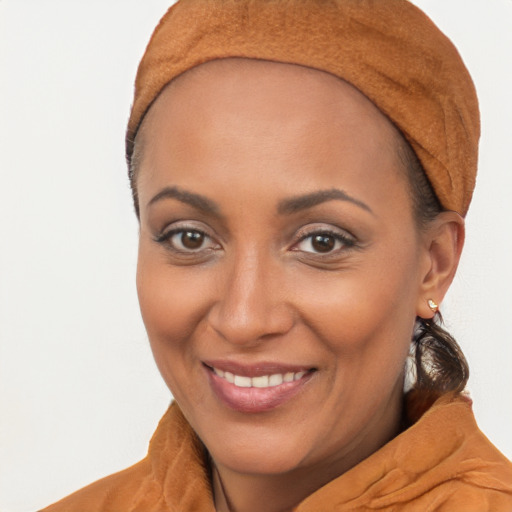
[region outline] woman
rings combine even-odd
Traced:
[[[140,234],[137,282],[141,310],[157,365],[176,401],[157,428],[147,458],[131,468],[89,486],[46,510],[270,510],[510,510],[512,506],[512,466],[476,428],[468,399],[462,394],[468,377],[467,365],[455,341],[436,324],[439,307],[456,271],[464,239],[464,220],[474,187],[479,131],[478,109],[472,81],[452,44],[415,7],[401,0],[373,4],[360,1],[319,2],[184,0],[170,10],[156,29],[139,69],[127,137],[127,153]],[[406,365],[412,338],[414,364],[405,400]]]

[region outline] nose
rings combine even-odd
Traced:
[[[222,274],[222,281],[219,286],[217,300],[209,311],[209,326],[224,339],[233,344],[250,346],[259,344],[263,339],[267,339],[287,333],[292,328],[294,321],[294,314],[290,299],[286,292],[286,279],[280,266],[254,253],[239,256],[231,265],[227,265]]]

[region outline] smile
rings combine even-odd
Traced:
[[[284,405],[309,386],[308,384],[316,372],[316,368],[296,367],[271,364],[261,364],[248,366],[225,362],[217,363],[203,363],[206,370],[212,391],[224,406],[241,413],[263,413]]]
[[[278,386],[282,384],[300,380],[307,373],[306,371],[281,373],[277,373],[269,375],[264,375],[255,377],[251,377],[239,375],[213,367],[212,369],[215,374],[219,377],[226,380],[229,383],[241,388],[268,388]]]

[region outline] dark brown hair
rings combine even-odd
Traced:
[[[438,397],[449,392],[459,393],[463,391],[469,378],[469,368],[465,357],[460,347],[454,338],[442,327],[442,316],[437,312],[433,319],[417,318],[416,328],[413,337],[412,357],[414,362],[413,372],[415,376],[412,390],[417,397],[424,402],[424,410]],[[403,165],[410,188],[414,215],[419,229],[424,229],[443,209],[416,155],[404,138],[400,137],[398,144],[398,155]]]

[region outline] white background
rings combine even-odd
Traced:
[[[154,365],[139,314],[134,283],[137,233],[124,161],[124,136],[136,67],[152,29],[169,4],[169,0],[0,0],[0,511],[21,512],[37,509],[100,477],[130,465],[145,456],[148,441],[171,398]],[[512,168],[510,154],[512,143],[512,0],[418,0],[416,1],[456,43],[475,79],[481,102],[483,129],[479,177],[473,204],[467,219],[467,244],[458,275],[443,308],[445,319],[467,354],[472,372],[470,383],[476,415],[483,432],[511,459],[512,455],[512,227]]]

